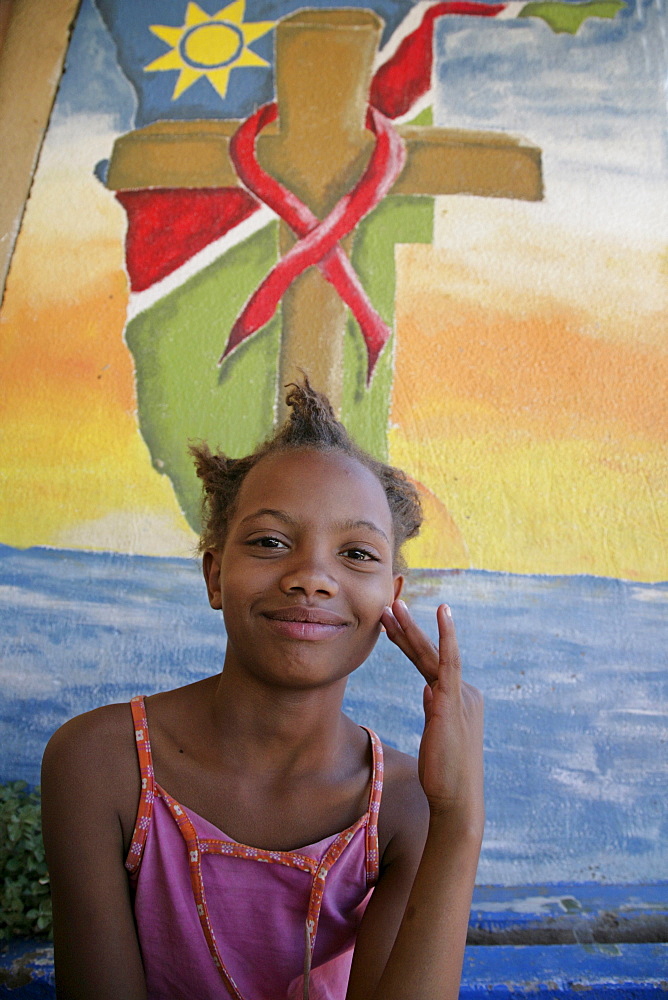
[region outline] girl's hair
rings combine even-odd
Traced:
[[[384,489],[393,521],[395,569],[403,567],[400,550],[404,542],[418,534],[423,516],[417,490],[402,471],[377,460],[356,445],[341,422],[337,420],[326,396],[313,389],[304,375],[303,384],[289,384],[286,402],[292,411],[282,427],[250,455],[238,459],[229,458],[221,453],[212,453],[206,443],[190,446],[197,473],[203,485],[200,551],[221,547],[225,540],[230,519],[233,515],[239,491],[248,472],[261,460],[268,455],[290,450],[309,449],[340,452],[358,461],[375,475]]]

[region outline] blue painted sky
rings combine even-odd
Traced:
[[[540,130],[565,146],[589,137],[610,148],[612,158],[622,155],[616,147],[619,136],[626,138],[626,154],[644,170],[664,168],[668,147],[668,20],[662,0],[631,0],[614,19],[588,18],[576,35],[556,34],[541,19],[503,20],[449,16],[439,19],[435,33],[436,83],[445,124],[463,127],[513,127],[520,131]],[[120,132],[132,128],[137,100],[117,61],[115,46],[92,0],[82,0],[56,108],[57,117],[78,113],[112,115]],[[150,23],[181,25],[185,0],[122,2],[118,0],[98,0],[110,23],[115,19],[119,24],[146,26],[133,32],[139,66],[166,52],[168,47],[147,30]],[[247,20],[272,19],[305,5],[293,0],[280,5],[256,2],[247,5]],[[138,74],[160,88],[167,118],[178,112],[182,100],[172,103],[170,99],[176,73]],[[386,35],[412,5],[404,0],[379,0],[372,5],[387,21]],[[206,80],[197,82],[198,100],[208,102],[209,113],[229,114]],[[231,90],[241,85],[245,71],[233,74]],[[214,14],[221,5],[202,0],[202,8]],[[272,35],[266,37],[264,56],[272,58]],[[307,6],[332,6],[322,0]],[[258,52],[262,46],[260,39],[253,46]]]
[[[114,44],[91,0],[82,1],[72,34],[64,71],[59,87],[52,120],[55,125],[64,125],[71,116],[81,114],[104,119],[112,129],[120,133],[132,129],[136,107],[136,97],[130,84],[118,66]]]
[[[592,167],[631,176],[640,182],[658,178],[668,179],[668,21],[660,0],[634,0],[613,19],[588,18],[574,36],[567,33],[556,34],[538,17],[505,21],[452,17],[440,18],[435,32],[438,123],[454,127],[510,130],[525,135],[548,151],[556,151],[562,165],[567,164],[577,173]]]
[[[223,101],[204,78],[199,80],[174,103],[171,99],[176,72],[144,72],[143,68],[170,48],[148,29],[153,24],[180,27],[183,23],[187,3],[182,0],[83,0],[73,35],[67,73],[59,96],[57,109],[59,115],[79,113],[112,115],[120,132],[159,118],[228,117],[244,116],[273,97],[273,78],[271,69],[246,69],[233,71],[227,96]],[[247,0],[244,22],[274,21],[306,6],[316,8],[334,6],[372,8],[381,16],[385,24],[383,43],[412,6],[410,0],[375,0],[371,3],[360,0],[334,4],[327,0],[311,0],[307,5],[299,0]],[[273,63],[273,31],[252,43],[252,50]],[[223,0],[200,0],[199,7],[212,16],[227,4]],[[128,79],[132,80],[141,100],[137,101]],[[117,50],[104,22],[117,38]]]

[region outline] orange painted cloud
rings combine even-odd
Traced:
[[[648,580],[665,579],[668,573],[665,451],[668,435],[664,389],[668,381],[667,353],[613,336],[591,336],[586,332],[597,317],[582,306],[561,302],[549,295],[530,296],[507,287],[502,295],[492,277],[485,283],[450,251],[414,246],[399,249],[400,275],[397,299],[397,351],[391,439],[391,460],[404,465],[443,501],[461,532],[474,567],[517,572],[590,573]],[[424,538],[421,563],[429,565],[429,544]]]

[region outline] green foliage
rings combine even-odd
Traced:
[[[52,918],[48,876],[41,833],[41,803],[39,789],[30,791],[25,782],[19,781],[0,786],[0,941],[19,936],[51,936]]]

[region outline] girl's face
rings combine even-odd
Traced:
[[[393,530],[391,514],[383,488],[374,475],[360,463],[339,452],[321,452],[305,449],[266,456],[250,471],[242,485],[223,549],[205,553],[204,568],[211,606],[223,610],[228,637],[226,663],[247,670],[278,686],[310,688],[344,679],[368,657],[379,635],[381,611],[399,595],[403,578],[393,573]]]

